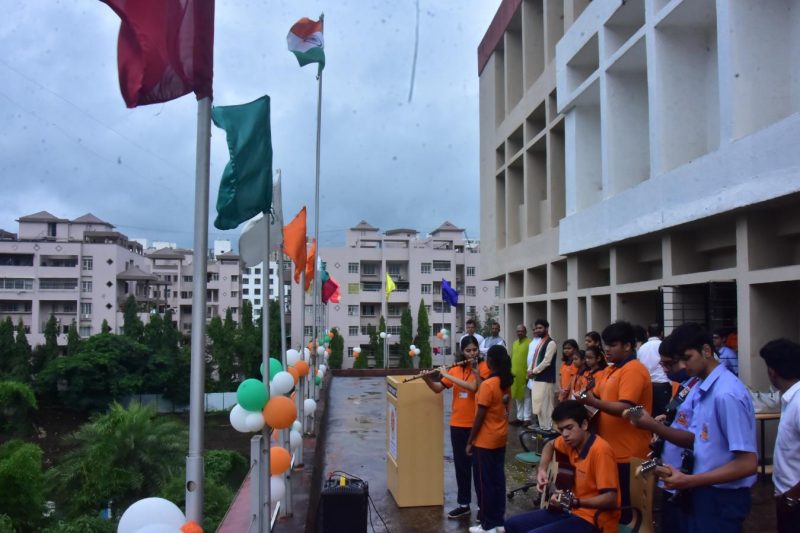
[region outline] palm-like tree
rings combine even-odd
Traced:
[[[139,499],[156,494],[163,483],[182,468],[187,439],[184,425],[173,419],[158,415],[152,407],[131,404],[128,409],[115,402],[106,414],[97,415],[65,440],[71,448],[60,463],[48,473],[50,486],[54,488],[57,499],[62,502],[70,516],[96,511],[111,501],[114,509],[120,512]]]

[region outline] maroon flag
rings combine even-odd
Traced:
[[[127,107],[166,102],[194,91],[199,99],[212,96],[214,12],[214,0],[103,0],[121,19],[118,42],[118,66],[121,91]]]

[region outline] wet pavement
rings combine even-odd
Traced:
[[[392,533],[409,532],[462,532],[475,523],[475,507],[473,502],[473,516],[468,520],[447,520],[445,512],[456,505],[456,487],[448,427],[444,427],[444,466],[445,506],[441,507],[398,508],[386,486],[386,437],[385,426],[386,404],[386,377],[336,377],[330,383],[328,406],[321,430],[325,433],[320,443],[325,447],[320,451],[323,482],[333,470],[343,471],[369,482],[369,493],[378,511],[372,510],[370,531],[381,532],[388,530],[381,523],[378,512]],[[745,531],[764,533],[775,530],[774,508],[771,497],[772,483],[759,481],[753,490],[753,508],[745,525]],[[522,449],[518,439],[519,429],[510,427],[506,456],[507,487],[512,488],[525,482],[531,477],[531,469],[522,466],[513,459]],[[506,516],[532,510],[535,490],[520,494],[507,503]],[[445,425],[449,419],[450,397],[445,392]],[[309,501],[316,503],[313,495]]]

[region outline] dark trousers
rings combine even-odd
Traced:
[[[674,499],[674,494],[666,490],[662,489],[661,512],[661,531],[665,533],[688,533],[688,515],[683,511],[679,502]]]
[[[478,483],[480,487],[478,494],[478,504],[480,508],[481,526],[486,530],[503,525],[506,505],[506,491],[504,466],[505,458],[505,447],[490,449],[473,447],[473,456],[477,464],[478,472]]]
[[[790,508],[785,499],[781,497],[782,498],[776,498],[776,505],[777,525],[778,533],[789,533],[796,532],[799,524],[800,524],[800,504]]]
[[[751,496],[749,488],[731,489],[725,489],[714,487],[700,487],[691,490],[693,510],[688,517],[688,532],[693,533],[706,533],[717,532],[734,533],[742,531],[743,522],[749,513],[751,506]]]
[[[597,531],[592,524],[576,516],[563,513],[555,513],[545,510],[536,510],[511,517],[505,521],[504,525],[506,533],[557,533],[561,532],[566,533],[591,533]]]
[[[666,413],[666,408],[672,397],[672,387],[670,383],[652,383],[652,416],[655,417]]]
[[[630,496],[630,463],[617,463],[618,469],[620,487],[621,505],[622,507],[620,519],[620,524],[627,524],[631,522],[633,515],[630,507],[631,503]]]
[[[479,492],[477,466],[473,458],[466,454],[466,448],[471,428],[459,427],[450,426],[450,432],[456,478],[458,490],[457,503],[464,506],[470,505],[471,499],[471,483],[474,477],[476,494],[480,494]]]

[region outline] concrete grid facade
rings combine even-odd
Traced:
[[[421,300],[425,302],[431,327],[431,346],[449,354],[464,330],[466,320],[473,312],[484,322],[487,313],[502,312],[496,305],[497,282],[484,280],[480,270],[480,250],[477,242],[465,239],[463,230],[446,222],[425,237],[419,237],[417,230],[404,228],[388,230],[381,234],[378,229],[363,221],[346,232],[346,246],[321,248],[319,256],[326,263],[327,271],[340,284],[341,302],[326,304],[324,319],[320,315],[320,327],[338,327],[344,339],[345,347],[342,368],[353,367],[353,347],[362,346],[365,354],[369,351],[368,324],[378,327],[381,315],[385,317],[388,332],[394,336],[389,345],[398,342],[401,314],[409,307],[413,320],[413,331],[416,335],[418,308]],[[293,286],[292,317],[298,317],[305,312],[305,332],[300,320],[292,320],[292,339],[311,340],[313,324],[311,296]],[[454,308],[441,301],[441,281],[444,277],[459,293],[458,305]],[[397,285],[387,304],[385,295],[385,281],[387,272]],[[435,335],[443,326],[452,332],[448,342],[440,341]],[[393,352],[390,357],[394,361],[399,354]],[[500,331],[505,338],[507,331]]]
[[[661,320],[667,330],[687,319],[738,330],[740,376],[748,385],[763,389],[769,385],[757,351],[768,340],[780,336],[800,338],[800,168],[800,62],[800,10],[792,0],[764,2],[732,0],[504,0],[478,49],[480,85],[480,164],[482,205],[481,222],[483,275],[500,283],[501,304],[505,311],[504,330],[546,315],[555,339],[578,338],[619,318],[642,324]]]

